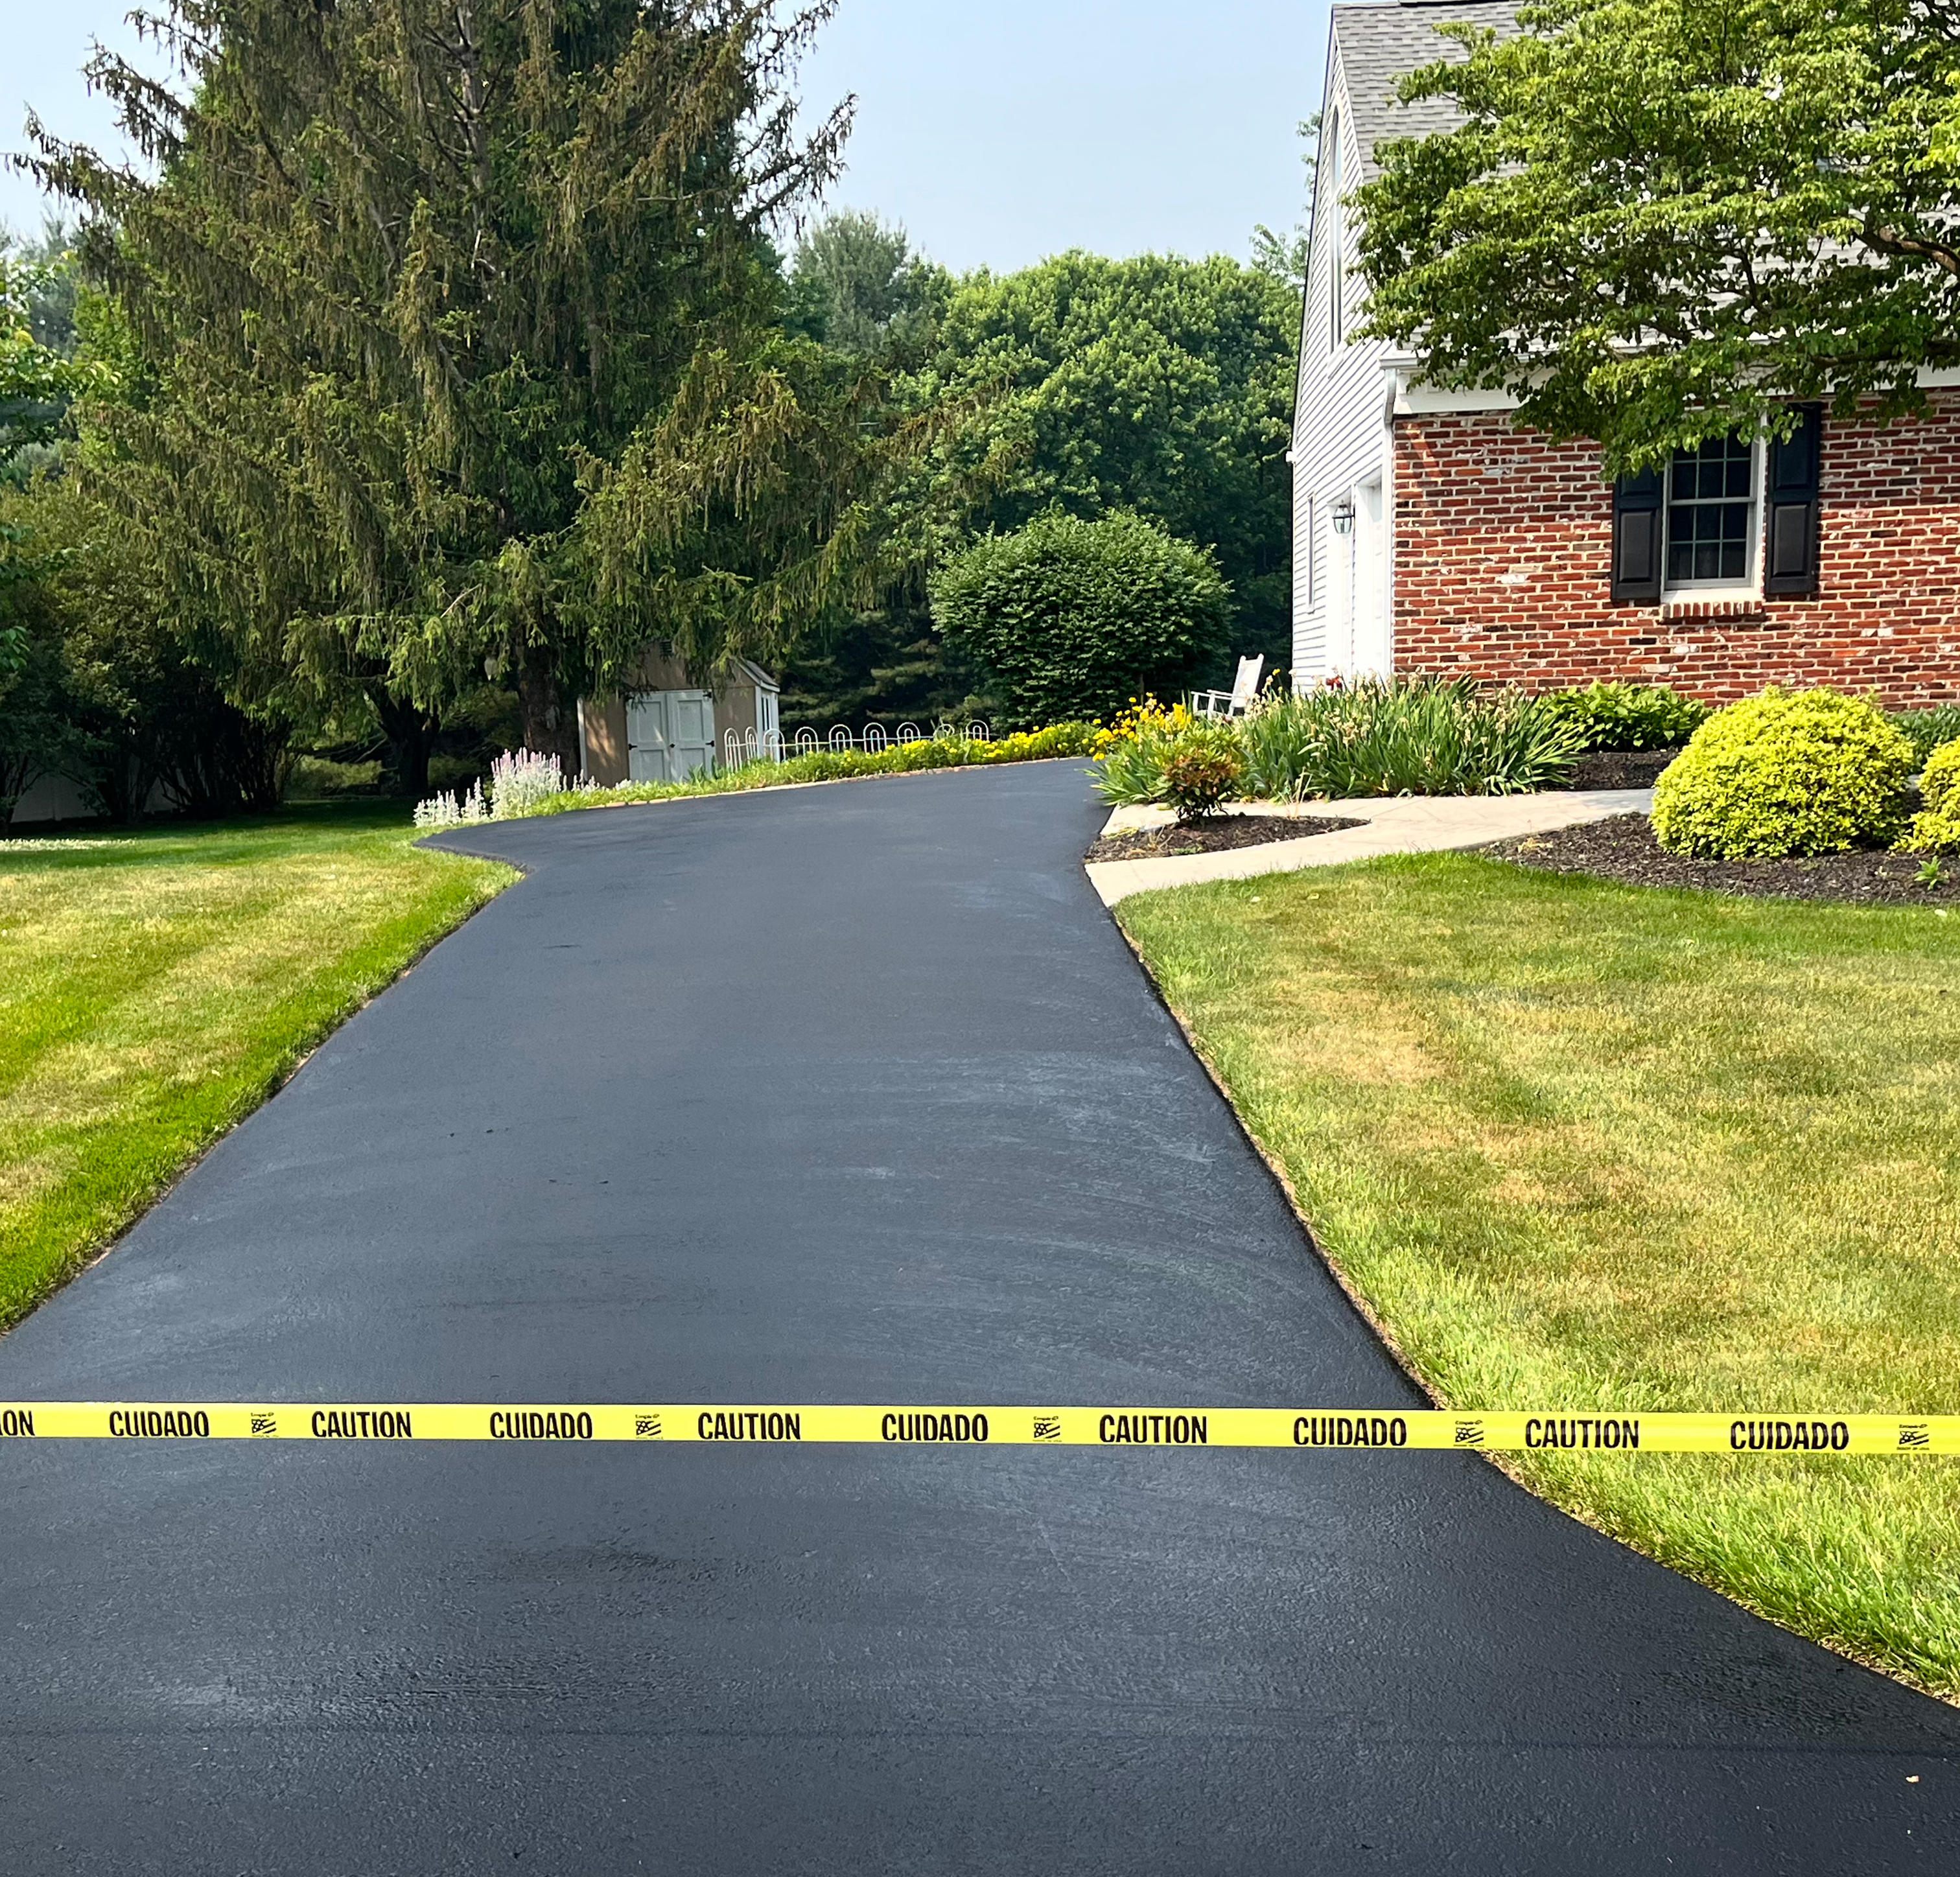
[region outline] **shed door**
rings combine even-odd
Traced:
[[[711,695],[703,691],[675,690],[636,693],[628,699],[628,774],[634,781],[673,781],[713,770],[713,711]]]

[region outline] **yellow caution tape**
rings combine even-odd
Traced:
[[[1911,1454],[1960,1452],[1960,1415],[1909,1417],[1862,1414],[1805,1417],[1695,1413],[1487,1413],[1334,1409],[970,1406],[436,1405],[408,1403],[272,1404],[0,1402],[0,1438],[714,1443],[1003,1445],[1675,1452]]]

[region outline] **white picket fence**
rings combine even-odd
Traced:
[[[988,743],[992,740],[990,726],[984,721],[975,720],[962,727],[943,721],[928,732],[914,722],[902,722],[889,735],[882,725],[873,723],[858,734],[840,724],[824,736],[807,726],[787,740],[779,731],[767,731],[759,741],[752,728],[739,734],[732,728],[724,732],[724,765],[730,768],[760,760],[779,762],[821,752],[877,753],[892,746],[928,740]]]

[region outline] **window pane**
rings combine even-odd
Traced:
[[[1742,438],[1711,439],[1694,450],[1678,451],[1669,465],[1666,578],[1669,584],[1734,584],[1746,579],[1753,501],[1752,444]]]

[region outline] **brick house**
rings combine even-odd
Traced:
[[[1516,428],[1501,394],[1438,390],[1414,383],[1419,361],[1379,342],[1351,337],[1362,317],[1345,194],[1377,173],[1376,144],[1448,127],[1447,104],[1434,100],[1405,108],[1392,97],[1398,77],[1454,50],[1434,27],[1459,20],[1514,31],[1516,7],[1507,0],[1402,0],[1333,7],[1294,424],[1294,670],[1303,687],[1334,675],[1427,672],[1538,690],[1602,678],[1665,682],[1714,701],[1746,695],[1771,682],[1876,690],[1894,708],[1960,700],[1960,374],[1928,374],[1931,415],[1884,425],[1832,419],[1807,406],[1790,441],[1718,440],[1647,476],[1608,483],[1594,448]]]

